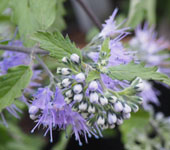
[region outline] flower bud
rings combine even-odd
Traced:
[[[143,80],[139,77],[136,78],[136,79],[132,81],[131,86],[133,86],[137,92],[139,92],[143,91],[144,87],[144,85]]]
[[[101,105],[105,105],[108,104],[108,99],[106,97],[102,96],[101,95],[99,102],[100,100]]]
[[[85,81],[85,77],[84,73],[80,73],[75,76],[75,80],[78,82],[84,82]]]
[[[144,89],[144,83],[140,83],[138,84],[134,87],[137,92],[142,92]]]
[[[36,114],[38,112],[39,108],[37,106],[31,105],[29,108],[29,113],[32,114]]]
[[[131,86],[134,86],[140,83],[143,83],[143,80],[139,77],[138,77],[132,81]]]
[[[135,103],[132,108],[133,112],[137,112],[139,109],[139,108]]]
[[[125,104],[123,110],[124,113],[130,113],[131,111],[131,107],[129,105]]]
[[[65,78],[62,82],[63,87],[67,87],[71,85],[72,82],[71,81],[69,78]]]
[[[90,82],[89,86],[88,86],[90,91],[94,91],[98,89],[98,85],[96,81],[91,81],[93,82]]]
[[[142,97],[138,97],[137,100],[138,103],[141,104],[143,103],[143,98]]]
[[[123,119],[128,119],[132,116],[131,115],[130,113],[123,113]]]
[[[97,120],[97,124],[100,125],[104,125],[105,121],[104,117],[100,116],[99,116]]]
[[[98,95],[95,91],[94,93],[90,93],[90,102],[93,103],[98,103],[99,96]]]
[[[64,99],[67,104],[70,104],[72,102],[72,98],[66,97]]]
[[[62,83],[57,83],[57,85],[61,90],[63,87]]]
[[[76,54],[72,54],[70,57],[71,61],[77,64],[81,63],[80,62],[80,57]]]
[[[81,84],[78,84],[74,86],[73,89],[74,93],[79,94],[81,91],[82,93],[83,88]]]
[[[79,106],[79,110],[84,111],[87,109],[87,103],[85,102],[81,102]]]
[[[83,94],[78,94],[74,95],[74,99],[73,97],[74,101],[81,102],[83,98]]]
[[[113,124],[116,123],[117,119],[116,115],[112,113],[113,114],[109,113],[108,116],[108,122],[109,124]]]
[[[34,120],[38,117],[36,116],[31,114],[30,116],[29,116],[31,120]]]
[[[117,101],[114,105],[114,108],[116,112],[121,112],[123,109],[123,104],[122,106],[121,102]]]
[[[88,112],[91,113],[95,113],[95,107],[91,105],[88,107]]]
[[[107,54],[106,52],[101,52],[101,57],[105,57]]]
[[[62,60],[63,63],[67,64],[69,61],[67,57],[63,57]]]
[[[115,124],[110,124],[112,125],[109,125],[110,130],[111,129],[115,128]]]
[[[61,74],[64,75],[70,75],[71,71],[69,68],[62,68],[61,70]]]
[[[109,97],[109,101],[113,104],[117,101],[118,98],[115,96],[113,95]]]
[[[108,64],[108,61],[106,60],[101,60],[101,65],[104,66]]]
[[[57,74],[61,74],[61,69],[62,68],[58,67],[56,72]]]
[[[71,96],[72,98],[73,94],[72,90],[69,90],[65,92],[65,96],[70,98]]]
[[[109,125],[105,123],[102,127],[103,130],[108,129]]]
[[[116,123],[118,124],[116,125],[120,125],[123,124],[123,119],[122,118],[118,118]]]

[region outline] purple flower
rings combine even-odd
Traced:
[[[109,37],[115,36],[118,35],[123,35],[123,34],[127,35],[128,33],[126,30],[130,29],[128,27],[120,29],[118,28],[125,22],[123,22],[120,24],[118,26],[115,20],[116,15],[118,11],[118,9],[116,8],[113,13],[108,20],[105,21],[105,24],[103,24],[103,28],[99,35],[100,36],[104,38]]]
[[[30,63],[30,59],[29,55],[22,53],[17,52],[5,51],[3,54],[3,61],[0,62],[0,69],[2,70],[0,70],[2,74],[5,74],[9,68],[20,65],[28,65]],[[22,47],[22,42],[17,40],[15,41],[9,42],[9,44],[7,45],[13,46],[17,46]]]
[[[17,108],[15,104],[13,104],[5,108],[10,114],[16,118],[20,119],[18,118],[20,118],[18,114],[18,112],[21,113],[23,112],[18,108]],[[0,115],[2,119],[2,123],[7,127],[8,127],[8,125],[4,116],[3,112],[0,112]]]
[[[145,23],[144,27],[138,26],[135,31],[135,37],[130,41],[130,45],[133,50],[137,51],[136,56],[137,59],[144,62],[149,66],[158,66],[158,71],[167,74],[169,77],[170,75],[170,68],[169,68],[164,66],[168,66],[170,67],[170,63],[168,61],[164,61],[168,58],[169,58],[168,54],[160,54],[158,53],[168,48],[168,44],[164,42],[163,38],[157,38],[157,33],[155,32],[153,27],[151,28],[149,28],[147,23]],[[155,105],[159,105],[158,97],[157,96],[161,93],[155,89],[154,88],[150,82],[145,81],[145,86],[144,91],[140,94],[143,98],[143,104],[144,108],[148,110],[149,108],[149,107],[148,103],[151,102],[157,104]]]
[[[159,67],[159,71],[166,74],[170,76],[170,69],[164,66],[169,66],[170,68],[170,63],[167,61],[165,60],[170,57],[169,56],[168,54],[160,54],[158,53],[168,48],[168,44],[164,42],[164,39],[162,38],[157,38],[157,33],[155,32],[153,27],[151,28],[149,28],[147,23],[145,23],[143,30],[141,26],[138,26],[136,30],[135,31],[135,37],[130,41],[130,45],[132,49],[137,50],[137,57],[140,61],[144,61],[149,66],[157,66]]]
[[[144,89],[140,94],[140,95],[143,99],[143,106],[145,110],[149,110],[150,108],[149,104],[147,103],[151,102],[157,105],[158,105],[160,104],[157,96],[161,95],[160,94],[160,93],[158,90],[154,89],[154,88],[151,83],[147,81],[143,81],[144,83]]]
[[[37,122],[36,126],[32,129],[32,133],[38,127],[42,125],[42,126],[47,128],[45,135],[50,131],[50,136],[51,142],[53,141],[52,134],[52,130],[56,128],[62,129],[65,130],[68,126],[72,126],[73,133],[75,134],[75,139],[80,142],[79,143],[81,146],[82,144],[80,140],[80,135],[84,136],[87,143],[87,135],[90,136],[92,132],[90,131],[88,126],[86,124],[86,120],[77,112],[72,111],[71,107],[65,103],[63,95],[62,95],[60,89],[56,88],[55,96],[54,93],[47,87],[45,88],[39,88],[37,92],[34,96],[34,99],[29,109],[30,117],[36,121]]]

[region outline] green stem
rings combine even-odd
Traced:
[[[106,86],[105,85],[101,79],[100,77],[99,81],[101,85],[104,92],[108,91],[107,90]]]
[[[119,92],[116,92],[110,89],[107,89],[109,92],[118,97],[120,97],[118,93]]]
[[[123,90],[118,92],[119,95],[129,95],[127,94],[132,93],[133,89],[132,87],[129,87]]]

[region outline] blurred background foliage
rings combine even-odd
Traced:
[[[43,30],[52,31],[57,30],[62,31],[64,34],[68,33],[71,39],[80,47],[82,47],[96,35],[99,31],[93,24],[83,10],[76,4],[76,0],[53,0],[51,4],[46,0],[0,0],[0,39],[1,43],[11,40],[17,27],[20,29],[19,33],[26,46],[31,46],[34,44],[29,37],[35,32],[39,30]],[[125,19],[127,19],[123,26],[130,26],[132,31],[137,25],[142,23],[147,22],[151,25],[155,25],[158,30],[158,33],[170,40],[170,32],[169,28],[170,22],[170,0],[96,0],[92,1],[90,0],[86,0],[87,4],[99,18],[102,23],[103,23],[117,6],[119,9],[119,14],[117,18],[117,22],[121,22]],[[62,133],[54,132],[54,143],[48,143],[48,136],[45,138],[36,134],[30,134],[30,130],[34,126],[28,116],[26,108],[24,108],[25,110],[21,116],[21,120],[12,119],[10,116],[7,116],[9,127],[7,128],[0,124],[0,150],[63,150],[65,146],[68,149],[79,149],[78,144],[74,141],[74,137],[70,139],[70,141],[67,146],[68,141]],[[129,150],[138,150],[137,145],[132,138],[136,138],[140,131],[141,136],[147,136],[146,129],[149,122],[149,113],[141,111],[132,116],[132,118],[124,123],[119,129],[104,131],[104,139],[90,139],[88,145],[84,145],[81,149],[86,149],[90,150],[95,144],[97,150],[103,149],[102,143],[105,143],[104,148],[109,150],[117,147],[117,149],[123,149],[123,142],[127,143],[126,148],[133,147]],[[58,64],[53,59],[46,56],[43,58],[50,69],[55,69]],[[165,125],[166,127],[161,129],[167,140],[170,139],[168,135],[169,128]],[[141,143],[149,143],[148,138],[145,137],[143,142],[140,136],[139,138]],[[167,110],[165,115],[170,115],[170,112]],[[159,138],[154,141],[159,143]],[[161,111],[160,107],[155,109],[160,111]],[[143,149],[149,150],[149,146]],[[21,108],[24,106],[19,104]],[[132,139],[128,143],[127,140]],[[167,99],[166,95],[164,99]]]

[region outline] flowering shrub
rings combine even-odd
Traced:
[[[27,105],[30,119],[34,121],[35,125],[31,131],[32,133],[38,128],[42,127],[45,131],[44,136],[50,133],[50,142],[53,142],[53,138],[54,130],[70,130],[81,147],[82,143],[82,136],[88,144],[88,138],[94,137],[96,138],[103,137],[104,130],[111,129],[121,125],[122,132],[126,127],[126,120],[130,120],[133,115],[141,109],[142,103],[145,109],[152,112],[148,103],[149,100],[159,105],[158,97],[159,91],[155,90],[149,80],[160,82],[164,85],[170,86],[169,69],[169,62],[166,61],[169,57],[167,53],[159,54],[169,46],[163,42],[162,38],[158,39],[152,28],[149,28],[146,23],[143,29],[139,26],[135,31],[135,36],[131,39],[127,48],[124,46],[123,39],[130,34],[130,27],[126,26],[125,21],[117,25],[116,16],[119,10],[116,8],[111,16],[105,21],[100,32],[83,48],[79,49],[75,44],[71,42],[68,36],[64,37],[59,30],[54,32],[53,27],[56,23],[57,18],[56,13],[58,10],[60,20],[64,13],[56,8],[55,5],[62,9],[62,1],[58,3],[55,0],[48,3],[44,0],[30,1],[24,1],[14,0],[10,5],[12,15],[15,19],[14,23],[19,27],[15,37],[4,45],[0,45],[0,49],[7,50],[2,54],[0,64],[0,112],[3,124],[7,126],[8,122],[5,118],[6,114],[4,113],[6,110],[15,117],[20,118],[17,112],[21,112],[22,108],[20,109],[15,102],[19,99],[22,102]],[[54,70],[50,69],[42,58],[45,54],[49,57],[53,57],[56,66]],[[129,135],[137,132],[129,130]],[[43,76],[43,70],[46,71],[47,76]],[[131,145],[135,140],[131,139]],[[41,4],[41,8],[37,7]]]

